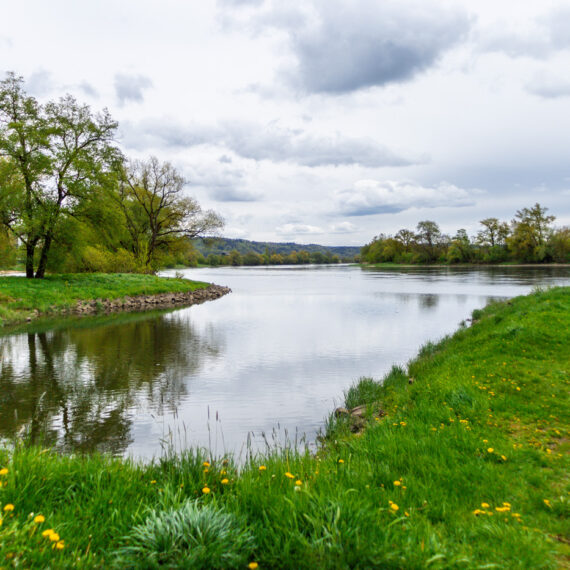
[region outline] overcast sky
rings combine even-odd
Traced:
[[[0,30],[0,72],[14,71],[26,79],[28,92],[43,101],[71,93],[96,110],[107,107],[120,124],[119,141],[124,152],[135,159],[155,155],[176,165],[188,180],[187,192],[225,217],[227,237],[335,245],[361,245],[377,234],[415,228],[418,220],[435,220],[448,234],[465,227],[473,235],[481,218],[493,216],[510,221],[517,209],[539,202],[557,216],[557,225],[570,225],[570,7],[569,2],[528,0],[404,0],[199,0],[120,0],[23,0],[3,3]]]

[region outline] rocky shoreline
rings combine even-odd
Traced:
[[[175,292],[150,295],[127,296],[116,299],[97,299],[86,301],[80,301],[74,306],[60,311],[61,314],[72,314],[83,315],[130,311],[139,311],[152,309],[182,307],[217,299],[231,292],[230,288],[214,284],[212,284],[205,288],[186,292]]]

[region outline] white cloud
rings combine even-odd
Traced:
[[[306,224],[294,223],[289,223],[278,227],[275,230],[278,235],[284,236],[307,235],[315,235],[324,234],[323,229],[319,227]]]
[[[339,211],[344,214],[352,216],[362,216],[383,213],[396,213],[412,208],[459,207],[475,204],[467,191],[451,184],[444,182],[435,187],[425,187],[413,182],[365,180],[360,180],[350,189],[339,191],[336,196]]]
[[[340,234],[353,233],[358,230],[357,226],[350,222],[346,221],[334,224],[330,227],[330,232]]]

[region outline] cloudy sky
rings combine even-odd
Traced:
[[[4,4],[0,26],[0,74],[12,70],[26,79],[28,92],[43,101],[71,93],[97,110],[106,106],[120,123],[119,141],[126,155],[142,159],[153,154],[176,165],[188,180],[187,192],[225,217],[227,237],[335,245],[362,245],[375,235],[414,227],[419,220],[433,219],[449,234],[462,227],[475,234],[478,220],[492,215],[509,221],[517,209],[539,202],[557,216],[557,225],[570,224],[570,7],[568,2],[527,0],[288,0],[161,0],[82,0],[23,0]]]

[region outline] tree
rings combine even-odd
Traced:
[[[26,246],[26,277],[34,277],[35,252],[37,247],[41,247],[35,277],[44,278],[50,251],[62,218],[72,214],[75,207],[90,196],[102,179],[122,158],[112,141],[117,125],[106,110],[94,116],[88,106],[79,104],[70,94],[55,102],[50,102],[43,106],[23,91],[23,78],[10,73],[0,84],[0,153],[5,159],[3,180],[10,179],[9,191],[12,197],[2,215],[2,221]]]
[[[413,231],[406,229],[400,229],[395,236],[395,239],[399,241],[404,247],[405,252],[409,252],[411,247],[414,242],[416,237]]]
[[[182,192],[186,182],[182,175],[168,162],[161,163],[155,156],[145,161],[132,161],[122,170],[118,197],[119,203],[124,214],[131,240],[130,248],[146,267],[150,270],[160,248],[166,248],[177,240],[195,238],[215,234],[224,224],[223,219],[218,214],[211,210],[203,212],[197,201],[193,198],[184,196]]]
[[[482,245],[493,247],[497,245],[503,245],[509,233],[509,228],[507,222],[501,222],[496,218],[493,217],[484,219],[478,222],[485,228],[477,233],[477,242]]]
[[[437,248],[441,236],[441,232],[437,223],[429,220],[421,221],[417,224],[417,231],[416,240],[422,247],[426,259],[425,260],[429,262],[435,261],[437,258]]]
[[[547,256],[547,241],[552,231],[551,224],[555,219],[555,216],[550,215],[546,215],[548,208],[543,208],[537,203],[531,208],[524,208],[516,212],[515,218],[512,222],[513,231],[511,236],[507,241],[509,248],[518,259],[525,261],[544,261]]]
[[[466,263],[472,261],[473,257],[473,249],[469,238],[465,229],[459,229],[452,240],[447,253],[447,260],[451,263]]]

